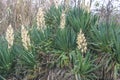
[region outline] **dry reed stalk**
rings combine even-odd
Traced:
[[[87,5],[85,4],[86,0],[82,0],[80,6],[80,7],[84,9],[89,13],[90,13],[91,3],[92,2],[88,2]]]
[[[22,7],[24,7],[23,11],[22,15],[23,13],[23,19],[22,17],[23,21],[22,19],[23,22],[22,23],[27,26],[31,24],[32,22],[32,11],[31,13],[32,7],[31,8],[32,4],[31,0],[29,1],[24,2],[24,6]]]
[[[65,0],[65,7],[68,8],[69,6],[69,4],[70,0]]]
[[[54,0],[55,7],[58,9],[59,4],[59,0]]]

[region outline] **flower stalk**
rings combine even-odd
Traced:
[[[65,27],[66,21],[65,11],[63,11],[61,16],[60,27],[62,29],[66,28]]]
[[[87,44],[86,39],[83,32],[82,31],[81,29],[77,37],[77,46],[78,44],[77,48],[81,50],[82,53],[86,53],[87,49]]]
[[[11,25],[12,24],[10,24],[7,29],[5,39],[6,37],[6,39],[8,43],[8,49],[9,49],[13,46],[14,38],[14,31]]]
[[[37,28],[43,30],[46,28],[44,15],[44,12],[42,8],[39,8],[37,15]]]
[[[24,46],[27,51],[29,48],[29,46],[31,46],[30,42],[30,38],[28,34],[28,32],[22,24],[21,30],[21,34],[23,46]]]

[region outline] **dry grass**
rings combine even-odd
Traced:
[[[43,7],[46,9],[47,8],[53,3],[51,2],[52,3],[48,2],[44,2],[47,0],[34,0],[34,3],[33,0],[6,0],[6,3],[5,0],[0,0],[0,34],[4,33],[8,25],[10,24],[12,25],[14,29],[16,29],[22,25],[29,26],[33,25],[32,24],[35,20],[38,9],[38,8],[42,6]]]
[[[44,9],[45,10],[49,8],[54,2],[54,0],[33,0],[35,1],[31,0],[6,0],[6,3],[5,0],[0,0],[0,35],[2,32],[3,34],[9,24],[11,24],[12,25],[14,29],[16,29],[20,26],[22,25],[20,24],[27,26],[31,26],[32,24],[35,20],[38,9],[38,8],[42,6]],[[75,4],[75,6],[79,6],[82,1],[83,0],[73,0],[72,3],[73,4]],[[65,4],[63,5],[68,6],[70,5],[70,1],[72,0],[65,0],[60,4]],[[101,14],[98,14],[102,16],[103,13],[104,15],[104,12],[102,12],[103,10],[100,11]],[[90,5],[92,4],[92,0],[89,1],[91,1]],[[79,4],[76,4],[77,3]]]
[[[3,33],[8,25],[11,24],[13,24],[11,25],[15,28],[14,29],[18,28],[22,24],[27,26],[32,25],[33,21],[35,18],[35,16],[37,12],[38,7],[37,6],[36,8],[37,4],[33,4],[35,5],[33,6],[32,0],[25,0],[27,1],[23,0],[11,0],[13,1],[7,0],[5,3],[4,0],[0,0],[0,26],[1,30],[0,28],[0,33]]]

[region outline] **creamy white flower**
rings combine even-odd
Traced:
[[[45,22],[44,13],[43,9],[40,7],[37,14],[37,28],[43,30],[46,28]]]
[[[82,53],[85,53],[87,50],[87,43],[85,38],[84,33],[83,34],[81,29],[77,37],[77,43],[76,41],[77,45],[77,48],[81,50]]]
[[[24,26],[22,24],[21,29],[21,36],[23,45],[28,51],[28,47],[31,46],[30,42],[30,38],[28,34],[28,32]]]
[[[11,48],[13,46],[14,38],[14,31],[11,25],[12,24],[10,24],[7,29],[6,33],[6,37],[5,37],[8,43],[8,48]]]
[[[61,15],[61,16],[60,20],[61,18],[60,24],[60,28],[63,29],[65,28],[66,20],[65,12],[63,11]]]

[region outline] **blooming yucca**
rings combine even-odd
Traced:
[[[63,11],[61,17],[60,28],[63,29],[64,29],[66,22],[65,24],[66,20],[65,11]]]
[[[77,43],[78,47],[77,45],[78,49],[80,49],[82,53],[86,52],[87,50],[87,43],[85,38],[84,33],[83,34],[81,29],[77,37]]]
[[[39,8],[37,15],[37,28],[42,30],[46,28],[44,15],[44,12],[42,8]]]
[[[14,31],[11,25],[12,24],[10,24],[7,29],[6,33],[6,37],[5,37],[8,43],[8,48],[11,48],[13,44],[14,38]]]
[[[32,44],[30,44],[30,38],[28,34],[28,32],[22,24],[21,30],[21,34],[23,45],[28,51],[28,47]]]

